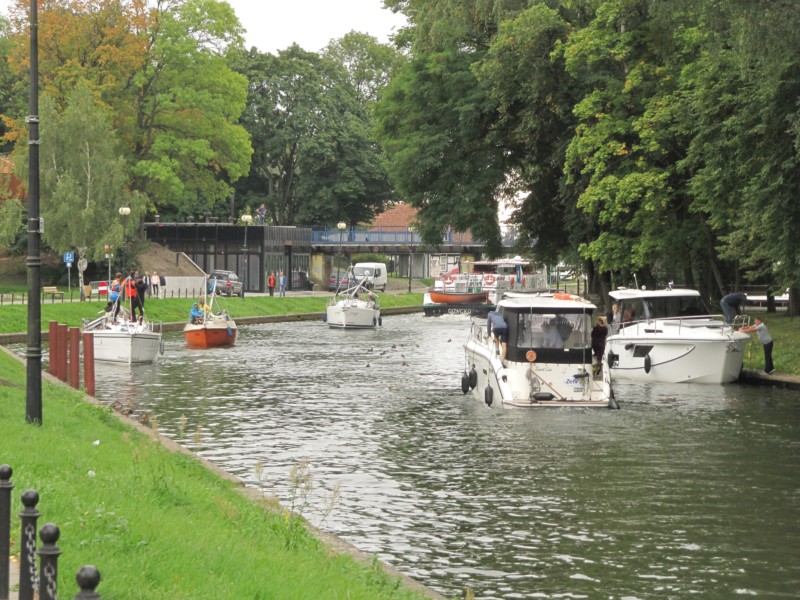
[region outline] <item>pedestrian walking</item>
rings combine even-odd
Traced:
[[[282,270],[279,276],[279,291],[280,297],[285,297],[286,287],[287,283],[286,276]]]
[[[268,275],[267,281],[269,293],[270,296],[274,296],[274,292],[276,281],[275,273],[274,272],[270,272],[269,277]]]

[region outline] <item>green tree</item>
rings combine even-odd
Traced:
[[[243,68],[250,82],[249,104],[242,121],[252,137],[255,150],[250,175],[236,188],[254,203],[265,202],[271,222],[277,225],[292,225],[303,222],[336,222],[343,219],[352,223],[368,220],[382,207],[392,193],[379,150],[371,135],[371,123],[365,103],[361,102],[343,67],[333,60],[294,45],[275,56],[251,50]]]
[[[142,194],[128,189],[126,162],[119,149],[115,134],[111,127],[108,112],[99,105],[86,85],[78,85],[67,97],[67,105],[62,113],[58,112],[52,99],[47,96],[42,97],[41,116],[41,147],[40,166],[41,214],[45,222],[43,240],[57,252],[73,249],[88,260],[101,261],[104,255],[104,244],[119,248],[124,241],[132,238],[132,229],[144,214],[147,207],[146,199]],[[131,210],[126,234],[118,211],[121,206],[128,206]]]

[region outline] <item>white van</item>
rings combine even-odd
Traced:
[[[381,288],[381,292],[385,292],[387,284],[387,267],[385,263],[364,262],[362,263],[356,263],[353,269],[354,274],[359,281],[366,276],[367,278],[367,285],[372,289]]]

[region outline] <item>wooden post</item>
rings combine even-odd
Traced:
[[[57,376],[57,362],[55,359],[57,344],[57,321],[50,320],[49,323],[49,335],[48,339],[49,343],[49,360],[48,371],[52,376]]]
[[[57,377],[63,381],[66,382],[68,378],[67,367],[68,326],[66,324],[57,324],[58,334],[58,370]]]
[[[84,360],[84,386],[87,394],[93,397],[95,396],[95,371],[94,354],[93,335],[90,331],[83,334]]]
[[[69,329],[69,382],[72,387],[76,389],[80,389],[80,328],[74,327]]]

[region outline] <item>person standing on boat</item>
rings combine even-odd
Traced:
[[[508,326],[502,314],[496,311],[490,311],[487,316],[487,335],[493,336],[495,344],[499,343],[501,360],[505,361],[507,349],[508,335]]]
[[[270,271],[270,275],[269,275],[267,280],[269,293],[270,296],[274,296],[274,290],[276,281],[275,280],[275,273]]]
[[[775,372],[772,356],[773,344],[773,340],[766,325],[760,317],[756,317],[753,326],[746,326],[741,328],[740,331],[746,333],[756,333],[763,347],[764,355],[764,370],[766,374],[771,374]]]
[[[599,316],[594,327],[591,331],[591,343],[594,360],[593,365],[595,369],[601,364],[605,349],[606,342],[606,338],[608,334],[608,328],[606,322],[606,318],[603,316]]]
[[[115,321],[120,310],[120,296],[122,289],[122,273],[117,272],[114,280],[111,282],[109,290],[109,302],[106,311],[113,311],[112,317]]]
[[[279,276],[279,293],[280,297],[285,297],[286,287],[287,282],[286,280],[286,276],[282,270]]]
[[[125,297],[130,306],[131,318],[135,319],[136,315],[135,315],[137,308],[139,311],[141,316],[143,316],[143,310],[138,298],[135,277],[135,272],[131,271],[123,283],[123,288],[125,293]]]
[[[726,324],[732,324],[736,316],[737,315],[742,314],[743,307],[747,302],[747,295],[741,292],[736,292],[725,295],[720,301],[720,306],[724,316],[724,320]]]
[[[145,299],[149,286],[148,282],[142,275],[138,274],[136,278],[136,285],[137,297],[139,301],[142,314],[143,316],[143,308],[145,303]]]

